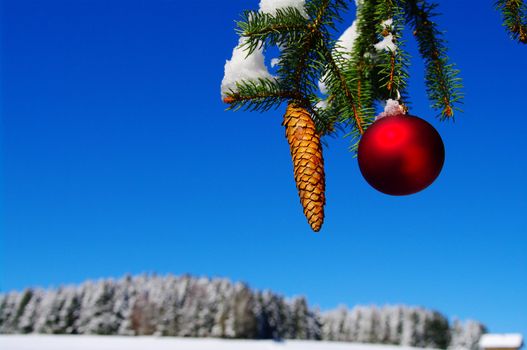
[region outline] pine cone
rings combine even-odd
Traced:
[[[324,164],[320,137],[316,131],[315,125],[309,114],[305,109],[294,104],[290,103],[287,108],[284,118],[283,124],[286,128],[286,136],[289,143],[294,167],[294,175],[301,203],[304,209],[304,213],[311,227],[315,232],[319,231],[323,223],[324,217],[325,193],[325,185]]]

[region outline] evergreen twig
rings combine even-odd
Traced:
[[[440,116],[441,120],[452,118],[455,110],[460,110],[458,105],[462,103],[463,94],[459,91],[462,87],[461,79],[458,76],[460,71],[455,69],[453,64],[449,63],[447,55],[446,41],[442,38],[442,34],[438,29],[436,23],[431,20],[438,14],[435,11],[437,4],[430,4],[423,0],[405,0],[405,6],[407,21],[413,28],[415,36],[417,40],[420,52],[425,62],[426,72],[425,77],[428,95],[432,103],[433,108],[440,111]]]
[[[329,64],[329,68],[328,73],[336,78],[338,87],[339,87],[341,92],[344,94],[344,98],[347,102],[352,112],[351,114],[346,113],[346,115],[350,115],[353,117],[356,129],[362,135],[364,132],[363,119],[358,108],[357,108],[353,94],[348,84],[347,80],[333,56],[332,52],[324,45],[324,55],[326,59]],[[335,85],[334,81],[333,83],[329,85]],[[332,94],[333,98],[336,96]],[[332,89],[338,91],[340,90],[334,89]]]
[[[241,109],[252,111],[266,111],[274,107],[276,108],[283,102],[289,99],[302,99],[301,95],[293,91],[286,90],[278,80],[266,78],[260,78],[256,80],[246,80],[236,83],[236,89],[229,91],[223,101],[229,104],[228,110],[233,110],[235,111]]]
[[[366,127],[373,121],[375,112],[375,102],[378,98],[375,87],[378,81],[375,69],[376,64],[375,59],[376,53],[373,45],[377,42],[377,21],[375,13],[379,0],[372,0],[370,1],[364,1],[359,7],[357,12],[358,16],[357,30],[359,35],[354,44],[352,55],[350,62],[347,66],[347,72],[350,77],[355,83],[355,93],[359,98],[363,116]]]
[[[307,0],[305,6],[305,13],[291,7],[278,9],[275,14],[246,11],[237,23],[239,36],[246,38],[244,44],[248,55],[258,48],[280,47],[281,51],[275,79],[261,79],[239,82],[235,90],[226,94],[225,101],[230,104],[229,109],[245,109],[263,111],[279,106],[283,102],[294,102],[309,110],[321,134],[330,133],[341,125],[352,126],[348,134],[356,141],[374,120],[376,103],[390,98],[397,99],[403,104],[407,105],[406,90],[408,75],[409,57],[404,48],[402,37],[405,22],[412,26],[426,69],[426,87],[433,108],[439,110],[441,119],[452,118],[462,100],[461,81],[453,64],[449,63],[445,41],[433,20],[437,4],[430,4],[425,0],[366,0],[359,3],[357,29],[359,35],[351,52],[344,52],[332,38],[331,30],[335,30],[335,23],[341,20],[340,13],[348,8],[345,0]],[[396,49],[376,51],[374,45],[388,35],[392,35]],[[320,98],[317,83],[321,79],[327,87],[330,99],[324,101]],[[326,106],[318,107],[322,100]],[[524,16],[519,9],[518,16]]]
[[[275,15],[253,11],[244,11],[241,21],[237,21],[237,33],[248,40],[244,43],[248,57],[254,50],[263,46],[267,47],[287,44],[295,44],[300,42],[303,33],[307,28],[306,20],[297,8],[286,7],[288,8],[278,9]]]
[[[230,104],[229,109],[235,109],[244,108],[252,111],[256,110],[263,111],[279,106],[283,101],[292,101],[306,108],[311,114],[318,131],[323,135],[334,131],[335,115],[314,106],[321,100],[317,98],[317,82],[323,69],[327,57],[321,52],[326,42],[330,40],[329,29],[334,27],[335,23],[340,20],[340,12],[347,7],[343,0],[310,0],[306,4],[307,19],[298,9],[288,8],[278,9],[275,14],[246,11],[242,16],[242,20],[237,22],[239,36],[246,38],[244,45],[248,55],[258,48],[264,47],[277,46],[281,48],[281,52],[277,72],[277,79],[260,79],[252,81],[243,81],[236,84],[236,89],[227,93],[224,101]]]
[[[503,24],[513,39],[524,44],[527,44],[527,4],[522,0],[497,0],[495,6],[502,12]]]
[[[376,16],[378,38],[382,39],[390,34],[395,44],[395,49],[385,50],[378,54],[378,62],[379,68],[378,72],[379,80],[379,95],[388,98],[399,100],[401,104],[404,104],[404,96],[406,96],[406,89],[408,77],[409,56],[404,49],[404,42],[402,39],[402,34],[404,27],[404,11],[398,1],[390,0],[379,1],[376,7]]]

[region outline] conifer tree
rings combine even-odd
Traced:
[[[357,18],[350,28],[346,39],[336,40],[336,24],[342,21],[342,13],[348,9],[348,0],[291,0],[276,2],[282,4],[271,11],[261,5],[260,11],[245,11],[236,26],[241,41],[226,66],[226,75],[222,84],[222,97],[232,110],[266,111],[283,103],[287,105],[284,123],[293,161],[295,180],[304,212],[313,231],[319,231],[324,220],[325,184],[321,141],[321,137],[343,130],[352,138],[352,150],[356,149],[360,138],[375,119],[376,111],[381,103],[390,99],[398,101],[402,109],[408,110],[409,98],[406,92],[408,76],[409,56],[404,48],[403,29],[408,25],[412,30],[425,64],[426,89],[433,107],[441,120],[452,119],[462,102],[461,83],[458,72],[447,56],[446,42],[434,20],[437,13],[437,5],[426,0],[356,0]],[[241,52],[245,55],[241,58],[260,66],[259,72],[241,74],[240,69],[233,75],[233,68],[228,66]],[[272,47],[280,48],[280,57],[272,62],[277,66],[275,77],[263,65],[263,52]],[[322,94],[318,86],[324,86]]]
[[[342,306],[337,309],[321,313],[310,307],[306,299],[302,297],[289,299],[270,291],[256,291],[241,283],[234,283],[226,279],[209,279],[186,276],[178,277],[171,276],[163,277],[142,275],[133,277],[129,276],[116,280],[89,281],[78,286],[70,286],[57,289],[28,289],[24,292],[0,293],[0,334],[22,333],[138,335],[264,339],[317,339],[354,342],[383,343],[455,350],[476,350],[479,338],[485,331],[485,327],[478,322],[472,321],[450,323],[445,316],[437,312],[418,307],[402,306],[356,306],[352,309]]]

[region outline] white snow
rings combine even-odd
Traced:
[[[384,112],[380,113],[376,118],[376,120],[380,119],[381,118],[389,116],[398,115],[404,112],[402,107],[397,100],[389,99],[388,99],[384,108]]]
[[[349,59],[353,50],[354,43],[358,36],[357,25],[357,19],[352,24],[352,25],[347,28],[339,38],[336,43],[339,47],[339,51],[342,51],[342,57],[345,59]],[[319,89],[321,93],[327,95],[328,91],[327,87],[323,81],[325,77],[324,77],[319,80],[318,85]]]
[[[385,36],[384,36],[383,40],[382,40],[374,45],[377,51],[386,51],[395,52],[397,48],[397,46],[395,42],[393,34],[389,34]],[[393,30],[392,25],[393,27],[393,19],[391,18],[382,22],[382,25],[386,30],[391,31]]]
[[[326,100],[322,100],[320,101],[316,104],[316,108],[323,109],[327,108],[328,104],[328,101]]]
[[[307,341],[301,341],[297,340],[276,342],[271,340],[238,340],[191,338],[159,337],[148,336],[138,337],[108,336],[52,335],[0,335],[0,349],[5,350],[154,350],[276,350],[384,350],[410,350],[419,348],[339,342]]]
[[[345,30],[339,38],[336,43],[339,47],[339,51],[342,51],[342,55],[343,59],[347,59],[351,58],[351,52],[352,54],[354,44],[359,35],[357,25],[357,20],[354,20],[350,26]],[[325,77],[323,77],[319,80],[318,85],[319,89],[322,94],[327,95],[328,91],[327,87],[323,81]],[[362,5],[362,1],[356,0],[356,6],[358,7]]]
[[[396,44],[395,44],[393,35],[391,34],[386,35],[381,41],[375,44],[374,46],[377,51],[386,51],[395,52],[397,48]]]
[[[303,16],[307,18],[308,16],[305,10],[305,0],[261,0],[259,5],[260,7],[260,12],[265,13],[269,13],[273,15],[276,14],[276,10],[281,8],[290,7],[295,8],[299,10]]]
[[[386,27],[391,27],[393,24],[393,19],[391,18],[389,19],[388,19],[382,22],[382,25]]]
[[[326,84],[322,81],[324,80],[323,79],[319,80],[318,85],[320,92],[325,95],[329,92],[328,91]]]
[[[224,69],[225,70],[224,77],[221,84],[221,89],[222,97],[224,97],[229,90],[235,91],[236,83],[245,80],[255,80],[259,78],[274,78],[269,72],[264,62],[265,58],[263,52],[263,48],[258,48],[248,56],[246,50],[241,46],[245,43],[246,38],[239,38],[239,44],[233,49],[232,58],[226,61]]]
[[[357,20],[354,20],[351,26],[347,28],[339,38],[337,44],[341,46],[347,56],[345,57],[349,57],[352,50],[353,50],[353,46],[358,36],[357,25]]]
[[[517,348],[521,347],[523,343],[523,339],[521,334],[484,334],[481,338],[479,344],[481,348]]]
[[[226,61],[224,69],[224,77],[221,84],[221,92],[222,98],[231,90],[236,91],[236,83],[245,80],[256,80],[259,78],[274,78],[269,72],[265,62],[263,48],[258,48],[248,56],[246,50],[241,46],[246,42],[247,38],[240,38],[237,46],[233,49],[232,58]],[[304,17],[308,16],[305,10],[305,0],[261,0],[259,6],[259,11],[265,13],[276,14],[277,9],[288,7],[293,7],[298,9]],[[273,67],[278,63],[275,58],[270,62]]]

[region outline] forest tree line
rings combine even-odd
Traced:
[[[92,334],[111,335],[143,335],[261,339],[305,339],[387,344],[446,349],[477,349],[477,343],[486,328],[477,321],[451,322],[439,312],[423,308],[400,305],[379,307],[373,306],[340,307],[334,310],[323,312],[309,306],[305,297],[286,298],[270,291],[255,291],[243,283],[234,283],[227,279],[212,279],[187,276],[172,276],[141,275],[95,281],[87,281],[77,286],[66,286],[55,289],[27,289],[23,291],[0,294],[0,333]]]

